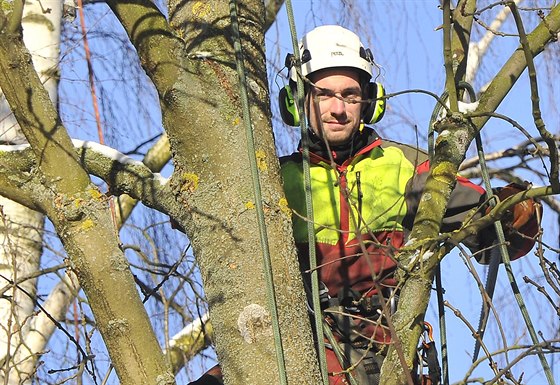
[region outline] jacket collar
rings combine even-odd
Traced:
[[[330,146],[330,152],[334,161],[338,166],[342,165],[355,156],[371,150],[371,149],[380,145],[381,141],[379,136],[373,128],[369,126],[364,126],[362,130],[357,131],[353,136],[348,144],[337,146]],[[330,163],[331,156],[329,154],[329,150],[322,139],[318,137],[315,133],[309,130],[310,145],[309,149],[312,160],[314,158],[319,161],[323,161]],[[299,148],[301,152],[302,149],[302,145],[300,141]]]

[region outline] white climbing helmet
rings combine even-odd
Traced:
[[[365,48],[356,34],[342,27],[335,25],[324,25],[316,28],[305,34],[299,44],[300,57],[302,64],[301,69],[303,77],[322,69],[337,67],[346,67],[355,68],[363,72],[367,77],[367,82],[372,78],[372,72],[373,56],[369,48]],[[297,81],[297,73],[296,68],[293,64],[289,69],[290,80]]]

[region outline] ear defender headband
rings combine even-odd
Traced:
[[[368,102],[362,109],[361,117],[365,124],[373,124],[379,122],[383,117],[386,109],[385,90],[381,83],[375,82],[371,82],[366,85],[366,89],[364,95]],[[279,91],[279,107],[281,116],[284,123],[290,126],[299,126],[299,112],[293,96],[293,92],[294,90],[291,85],[286,85]]]

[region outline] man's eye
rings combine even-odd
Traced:
[[[333,98],[337,98],[342,100],[348,103],[355,103],[361,101],[361,95],[359,92],[351,91],[347,92],[337,93],[327,90],[321,90],[316,92],[315,97],[320,101],[327,101]]]
[[[326,92],[320,92],[316,95],[318,99],[322,101],[327,100],[335,96],[334,93]]]
[[[345,101],[351,103],[355,103],[361,101],[361,95],[356,93],[351,93],[349,94],[343,96],[343,97]]]

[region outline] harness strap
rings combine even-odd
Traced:
[[[437,385],[441,384],[441,376],[442,372],[438,357],[437,351],[433,337],[433,328],[428,322],[424,322],[426,332],[428,339],[422,342],[421,352],[421,359],[419,371],[421,382],[422,385]],[[422,371],[423,366],[428,368],[428,375],[424,375]]]
[[[438,358],[437,350],[433,341],[430,342],[424,345],[423,350],[424,361],[426,362],[428,369],[428,377],[432,385],[436,385],[440,384],[441,380],[441,369]]]
[[[330,307],[342,307],[347,311],[351,313],[360,314],[368,317],[379,312],[382,309],[383,305],[378,296],[379,295],[365,296],[350,288],[342,288],[336,297],[330,297],[328,287],[321,281],[319,283],[319,295],[321,306],[323,311]],[[391,307],[391,313],[395,312],[398,297],[392,288],[387,288],[382,291],[382,295]]]

